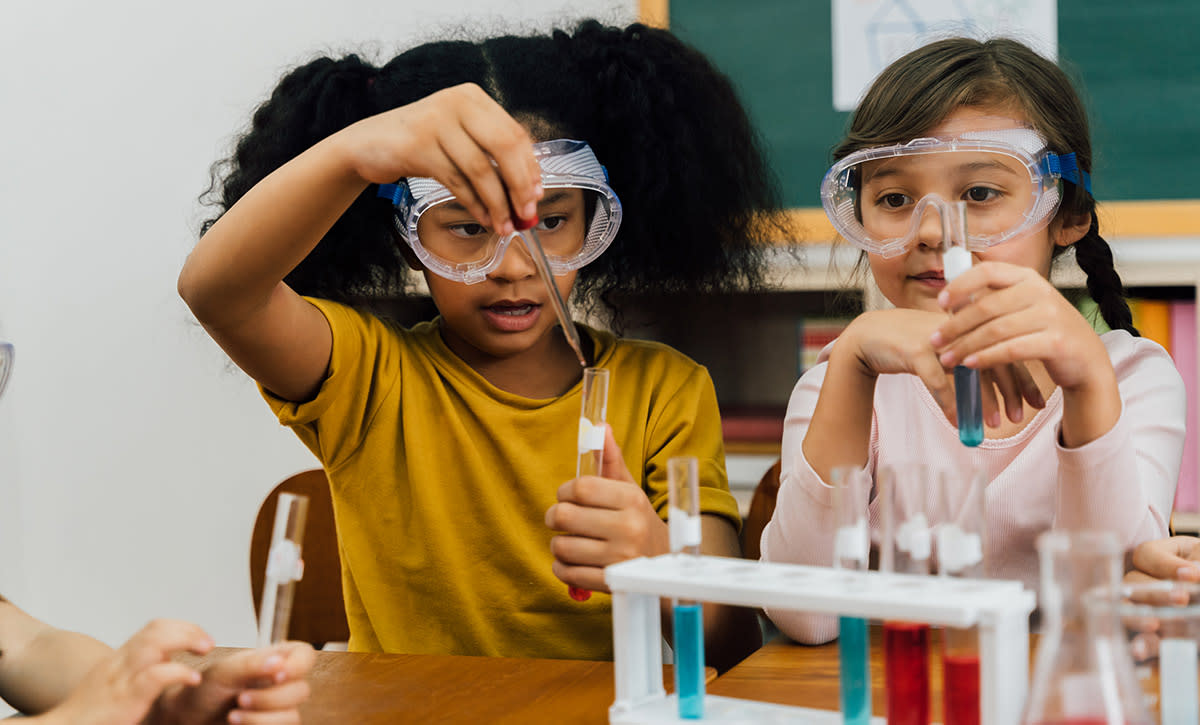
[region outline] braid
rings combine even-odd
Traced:
[[[1088,293],[1097,304],[1102,316],[1111,329],[1122,329],[1136,336],[1141,336],[1133,324],[1131,311],[1126,300],[1124,288],[1120,278],[1114,267],[1111,249],[1106,241],[1099,235],[1097,214],[1092,209],[1089,231],[1074,246],[1077,263],[1085,273]]]

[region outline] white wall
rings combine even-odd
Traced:
[[[250,645],[255,634],[247,566],[249,533],[259,501],[276,482],[316,463],[290,432],[278,426],[246,376],[235,369],[192,320],[175,292],[175,280],[205,212],[195,200],[208,184],[208,170],[285,69],[321,51],[369,50],[378,59],[457,26],[479,35],[547,27],[590,14],[616,24],[633,20],[637,0],[396,0],[284,1],[212,0],[195,3],[8,0],[0,4],[0,338],[15,342],[18,360],[0,409],[0,591],[44,620],[118,644],[154,615],[198,621],[223,645]]]

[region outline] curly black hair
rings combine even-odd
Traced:
[[[356,55],[319,58],[290,71],[253,115],[251,127],[239,140],[231,157],[214,164],[208,197],[220,211],[203,225],[203,231],[265,176],[318,141],[363,118],[416,101],[438,90],[470,81],[478,85],[515,117],[531,123],[535,136],[546,132],[587,141],[605,167],[625,210],[621,229],[607,252],[579,272],[573,298],[588,310],[600,302],[619,328],[622,302],[650,294],[758,289],[764,282],[768,246],[789,234],[777,185],[757,136],[731,82],[702,55],[667,31],[636,24],[616,29],[588,19],[569,31],[529,36],[503,36],[477,42],[437,41],[412,48],[377,68]],[[407,271],[393,228],[391,207],[368,187],[285,281],[298,293],[351,303],[405,296]]]

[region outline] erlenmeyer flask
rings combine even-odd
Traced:
[[[1122,628],[1113,607],[1087,607],[1084,602],[1091,598],[1112,601],[1117,597],[1121,578],[1121,550],[1112,532],[1086,531],[1047,531],[1036,540],[1040,558],[1040,601],[1043,631],[1038,642],[1033,679],[1022,722],[1026,725],[1080,725],[1109,724],[1148,725],[1151,721],[1144,704]]]

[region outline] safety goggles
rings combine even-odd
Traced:
[[[859,150],[838,161],[826,174],[821,185],[822,204],[831,222],[842,238],[868,252],[888,257],[900,255],[916,241],[924,207],[917,202],[932,194],[951,200],[967,201],[968,250],[979,251],[1046,227],[1062,200],[1061,178],[1091,190],[1090,176],[1076,165],[1075,153],[1059,155],[1047,151],[1045,139],[1032,128],[1015,128],[965,133],[953,138],[919,138],[904,144]]]
[[[562,139],[534,144],[534,152],[541,168],[541,181],[545,194],[538,207],[539,220],[537,230],[552,272],[559,276],[580,268],[597,258],[611,244],[618,230],[622,214],[620,201],[607,182],[607,174],[586,142]],[[499,265],[509,245],[519,234],[500,235],[476,221],[446,187],[432,178],[411,177],[392,184],[381,184],[377,195],[392,201],[397,232],[427,269],[447,279],[472,284],[482,281]]]

